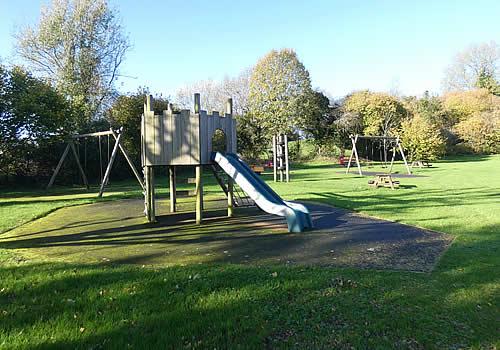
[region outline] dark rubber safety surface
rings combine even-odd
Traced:
[[[312,214],[315,230],[300,233],[288,233],[284,218],[269,215],[256,208],[237,209],[235,218],[225,218],[224,201],[206,202],[205,222],[201,225],[195,225],[192,204],[179,213],[167,214],[168,202],[158,200],[158,223],[148,224],[142,214],[143,201],[133,199],[64,208],[0,236],[0,248],[16,249],[28,259],[37,257],[52,260],[88,263],[130,263],[148,265],[201,264],[213,263],[272,264],[337,266],[430,272],[451,242],[451,236],[402,224],[376,219],[326,205],[306,204]]]

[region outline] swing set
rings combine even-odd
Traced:
[[[383,168],[389,168],[387,172],[391,174],[397,151],[401,154],[402,159],[409,175],[411,175],[411,171],[406,159],[399,137],[379,136],[366,136],[355,134],[357,135],[350,135],[352,146],[351,152],[347,166],[346,175],[349,171],[354,158],[357,166],[359,175],[363,175],[360,161],[362,160],[358,152],[359,142],[363,139],[365,148],[363,156],[365,163],[369,162],[370,165],[377,161],[381,164]],[[389,165],[388,162],[388,153],[392,150],[392,155]],[[371,141],[370,148],[369,146],[370,140]]]
[[[75,158],[76,163],[84,184],[87,189],[89,189],[89,183],[85,171],[87,168],[87,138],[97,138],[98,142],[99,157],[100,187],[98,197],[102,197],[105,188],[108,183],[113,164],[119,150],[120,150],[130,167],[143,191],[145,189],[143,181],[127,152],[121,143],[123,132],[123,128],[115,129],[111,128],[108,130],[90,133],[73,135],[68,139],[67,144],[47,186],[47,189],[51,188],[70,150],[71,150]],[[102,137],[107,137],[107,163],[105,171],[103,173]],[[82,138],[84,142],[84,168],[80,161],[80,153],[75,144],[79,145]],[[114,145],[110,155],[111,136],[115,141]]]

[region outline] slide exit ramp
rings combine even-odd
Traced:
[[[216,151],[212,156],[213,161],[217,163],[239,186],[255,203],[259,208],[268,213],[284,217],[286,218],[289,232],[302,232],[306,229],[313,227],[311,217],[307,208],[301,204],[283,200],[271,187],[256,174],[251,169],[248,165],[235,154],[231,153],[224,154]]]

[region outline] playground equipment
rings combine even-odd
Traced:
[[[100,182],[100,189],[97,197],[102,197],[105,187],[108,183],[112,167],[119,149],[121,151],[140,185],[143,190],[144,190],[143,182],[141,177],[121,142],[121,138],[123,134],[123,128],[115,129],[111,128],[108,130],[91,133],[73,135],[68,139],[66,147],[55,169],[47,186],[47,189],[51,188],[68,154],[70,149],[74,155],[77,166],[82,178],[83,182],[87,189],[89,188],[88,180],[83,167],[80,162],[79,155],[76,150],[75,143],[82,139],[85,141],[85,149],[84,153],[85,161],[85,169],[86,167],[86,159],[87,155],[86,146],[86,139],[92,137],[98,139],[99,148]],[[107,143],[108,147],[108,158],[106,170],[103,177],[103,168],[101,140],[104,135],[108,137]],[[110,136],[114,137],[115,143],[111,155],[109,154],[110,142]]]
[[[359,175],[363,175],[360,162],[360,158],[358,154],[358,149],[357,145],[359,140],[370,140],[378,143],[378,150],[380,154],[380,158],[379,159],[384,167],[387,167],[387,158],[388,150],[392,150],[392,156],[387,173],[391,174],[396,154],[399,151],[409,175],[411,175],[411,171],[406,159],[403,149],[400,142],[399,137],[379,136],[364,136],[355,134],[357,135],[350,135],[352,146],[351,154],[347,165],[346,174],[349,172],[353,158],[355,159]],[[371,154],[371,159],[374,160],[374,148],[372,143]]]
[[[286,182],[289,182],[289,168],[288,145],[288,139],[287,135],[281,134],[273,136],[273,168],[274,182],[277,182],[279,172],[279,181],[282,182],[286,179]]]
[[[145,214],[150,222],[155,222],[155,201],[154,168],[158,166],[168,166],[170,182],[170,212],[176,212],[176,167],[183,166],[196,167],[196,183],[196,223],[201,224],[203,217],[203,187],[202,176],[204,167],[210,167],[227,197],[227,216],[233,216],[234,206],[241,203],[235,197],[235,183],[263,210],[269,213],[286,217],[290,232],[300,232],[312,226],[310,215],[306,208],[299,204],[284,201],[236,155],[236,122],[232,115],[232,99],[227,100],[224,116],[215,111],[210,114],[200,109],[200,94],[194,94],[194,113],[188,110],[183,110],[179,113],[174,113],[171,106],[160,115],[155,115],[152,106],[152,96],[147,96],[141,123],[142,163],[145,182]],[[227,174],[227,182],[222,179],[222,173]]]

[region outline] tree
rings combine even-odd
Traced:
[[[313,102],[313,96],[309,74],[302,63],[298,59],[296,53],[288,48],[278,51],[274,50],[259,60],[253,71],[250,82],[249,104],[251,113],[255,116],[268,135],[291,132],[295,129],[303,125],[304,118],[309,111]]]
[[[443,128],[447,126],[449,122],[448,117],[444,109],[442,100],[439,96],[435,95],[430,95],[428,91],[425,91],[422,97],[418,98],[414,96],[408,96],[403,98],[402,102],[405,109],[406,109],[410,116],[417,114],[432,124],[437,126]]]
[[[52,0],[51,6],[42,9],[41,17],[37,26],[25,28],[17,34],[17,52],[29,65],[36,72],[56,85],[60,91],[69,97],[73,105],[81,109],[84,117],[82,122],[87,122],[102,112],[112,96],[114,84],[119,74],[119,69],[124,59],[126,51],[130,46],[117,17],[116,12],[110,9],[106,0]]]
[[[468,149],[475,153],[500,153],[500,110],[496,110],[491,112],[484,112],[476,113],[467,119],[461,121],[456,125],[455,130],[458,135]]]
[[[364,91],[356,92],[347,97],[344,106],[345,112],[358,114],[362,120],[363,128],[364,135],[381,135],[388,136],[400,126],[402,119],[408,115],[402,103],[392,96],[384,93],[374,93],[366,90]]]
[[[486,89],[492,94],[497,95],[495,96],[500,96],[500,85],[495,79],[492,73],[487,71],[484,69],[482,69],[479,74],[476,84],[476,87],[480,89]]]
[[[470,46],[456,55],[451,65],[446,69],[443,84],[446,91],[462,91],[476,88],[478,80],[480,77],[481,73],[486,73],[492,77],[497,82],[500,76],[500,47],[494,40],[489,43],[474,44]]]
[[[500,108],[500,97],[494,96],[486,89],[476,89],[472,90],[459,92],[451,92],[446,94],[442,97],[445,110],[449,113],[453,124],[467,119],[477,113],[491,111],[497,108]]]
[[[249,68],[244,70],[236,77],[226,77],[220,82],[212,80],[203,80],[186,85],[177,90],[175,97],[175,101],[179,108],[186,109],[193,109],[193,97],[194,93],[201,93],[201,108],[208,111],[224,111],[225,105],[228,98],[233,98],[233,115],[242,115],[249,112],[248,100],[250,76],[253,69]]]
[[[184,86],[177,90],[175,97],[177,108],[193,110],[194,98],[194,93],[200,93],[201,101],[201,109],[209,111],[224,111],[225,101],[228,97],[224,98],[221,87],[221,84],[213,80],[201,80]]]
[[[236,116],[237,124],[237,137],[238,141],[237,143],[238,153],[242,154],[246,158],[250,160],[255,160],[259,159],[268,147],[268,143],[266,139],[266,134],[261,125],[255,117],[249,113]]]
[[[149,94],[149,90],[145,88],[139,88],[136,93],[125,95],[121,95],[116,98],[108,112],[108,117],[114,127],[124,127],[123,145],[138,164],[139,162],[141,151],[141,119],[144,109],[145,96]],[[157,114],[161,114],[163,110],[168,109],[168,101],[160,96],[156,96],[153,100],[153,108]]]
[[[424,160],[434,160],[444,154],[445,148],[445,141],[441,134],[439,127],[433,124],[427,119],[417,114],[413,117],[405,120],[401,123],[401,129],[399,133],[402,144],[407,152],[408,158],[413,161]]]
[[[232,78],[230,77],[225,77],[221,85],[222,90],[225,96],[233,98],[233,114],[241,116],[250,112],[249,99],[250,81],[253,70],[252,66],[250,68],[245,69],[237,76]]]
[[[33,77],[30,73],[19,67],[14,67],[9,70],[0,65],[0,173],[7,174],[27,175],[46,172],[50,167],[53,154],[48,148],[55,136],[62,136],[70,134],[74,129],[74,114],[64,96],[44,81]]]
[[[344,135],[343,130],[336,122],[343,116],[342,107],[339,103],[335,103],[331,106],[330,99],[320,91],[313,91],[313,100],[309,112],[304,116],[302,128],[306,135],[312,137],[317,153],[320,155],[324,154],[324,151],[330,149],[335,145],[343,149],[344,144],[343,140],[339,140],[344,136],[348,137],[348,134]]]

